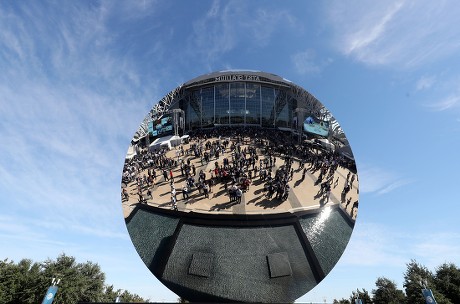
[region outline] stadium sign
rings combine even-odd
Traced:
[[[215,82],[230,81],[260,81],[260,79],[258,75],[249,75],[235,74],[231,74],[229,75],[223,75],[216,77],[215,78]]]

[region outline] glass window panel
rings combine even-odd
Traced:
[[[261,105],[260,94],[260,84],[247,83],[246,86],[246,124],[260,124]]]
[[[262,108],[261,109],[262,126],[267,127],[273,127],[274,125],[274,89],[269,87],[261,87]]]
[[[200,122],[199,105],[193,93],[188,103],[186,119],[186,123],[189,129],[192,130],[200,127]]]
[[[245,83],[241,82],[230,83],[230,124],[244,124],[245,104]]]
[[[202,126],[205,127],[213,124],[214,122],[214,87],[209,87],[205,88],[201,88],[201,100],[202,120]]]
[[[229,122],[229,86],[228,82],[223,84],[219,84],[215,86],[215,123],[218,124],[228,124]]]
[[[275,98],[276,120],[276,126],[279,127],[288,127],[289,125],[289,109],[287,101],[287,97],[284,91],[276,90],[275,91],[276,96]]]

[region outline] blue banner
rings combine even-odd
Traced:
[[[304,131],[310,133],[316,134],[322,136],[327,137],[329,133],[329,123],[325,121],[322,121],[311,116],[308,116],[305,120],[303,126]]]
[[[42,302],[42,304],[52,304],[52,303],[57,292],[58,288],[58,287],[54,285],[49,287],[44,298]]]
[[[429,289],[422,289],[422,293],[424,297],[427,304],[437,304],[437,303],[434,298],[434,295],[433,295],[431,290]]]

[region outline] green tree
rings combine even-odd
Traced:
[[[444,263],[436,269],[436,273],[434,279],[434,284],[438,293],[442,294],[445,298],[449,299],[453,303],[460,303],[460,270],[457,266],[452,263]]]
[[[118,297],[120,297],[123,302],[134,302],[138,303],[147,302],[150,300],[145,300],[136,294],[133,294],[127,291],[123,291],[120,289],[115,290],[113,285],[107,285],[109,286],[105,286],[105,290],[100,301],[103,302],[114,302],[114,300]]]
[[[333,302],[333,304],[351,304],[350,300],[342,298],[343,299],[338,300],[334,299]]]
[[[26,259],[22,260],[17,264],[12,261],[4,260],[0,262],[0,303],[11,304],[24,304],[41,303],[46,292],[51,283],[51,278],[60,278],[59,288],[53,303],[76,303],[80,301],[85,302],[93,302],[102,301],[113,302],[119,293],[125,302],[144,302],[144,299],[137,295],[127,291],[121,292],[121,290],[113,291],[113,286],[104,286],[105,275],[97,264],[91,262],[81,263],[77,263],[74,257],[67,256],[63,254],[53,261],[49,259],[42,263],[34,263],[30,260]]]
[[[101,271],[100,266],[91,262],[83,263],[77,263],[74,257],[68,256],[62,254],[54,261],[49,259],[43,263],[45,277],[50,278],[55,277],[61,280],[59,286],[58,284],[59,289],[55,297],[54,303],[75,303],[79,301],[90,302],[99,301],[103,292],[103,288],[105,279],[105,275]],[[43,294],[46,292],[46,288],[44,289]]]
[[[37,291],[37,286],[42,286],[44,279],[41,273],[41,269],[39,263],[32,263],[32,260],[24,259],[17,264],[6,259],[6,260],[0,262],[0,303],[34,303],[41,302],[41,298]]]
[[[414,304],[425,304],[425,300],[421,292],[422,286],[423,281],[426,281],[427,285],[431,286],[431,284],[433,281],[433,276],[431,272],[424,266],[418,263],[412,259],[410,263],[406,264],[407,268],[404,277],[404,285],[406,295],[407,303]]]
[[[424,266],[420,264],[418,264],[415,260],[411,260],[411,262],[407,264],[407,269],[404,276],[405,281],[403,285],[404,285],[406,294],[407,303],[414,304],[425,304],[426,302],[422,294],[422,288],[426,287],[432,290],[434,296],[438,304],[454,304],[444,294],[436,289],[435,282],[435,278],[431,272]]]
[[[355,293],[355,291],[353,291],[351,296],[350,297],[350,302],[354,304],[356,299],[361,299],[364,304],[372,304],[373,302],[371,297],[366,289],[362,289],[360,292],[358,288]]]
[[[372,291],[373,295],[373,300],[374,304],[397,304],[405,302],[405,296],[402,290],[399,290],[394,282],[384,277],[379,277],[375,283],[377,288]]]

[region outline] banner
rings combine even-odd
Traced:
[[[313,117],[314,116],[308,116],[305,120],[303,126],[304,131],[310,133],[316,134],[322,136],[327,137],[329,133],[329,122],[323,121]]]
[[[166,115],[159,119],[154,121],[150,121],[148,124],[148,130],[150,134],[154,137],[167,135],[171,133],[172,133],[173,127],[173,122],[172,124],[173,119],[171,115]]]
[[[437,303],[434,298],[434,295],[433,295],[431,290],[429,289],[422,289],[422,293],[424,297],[427,304],[437,304]]]
[[[42,302],[42,304],[51,304],[53,302],[56,292],[57,294],[58,287],[54,285],[49,287],[44,298]]]

